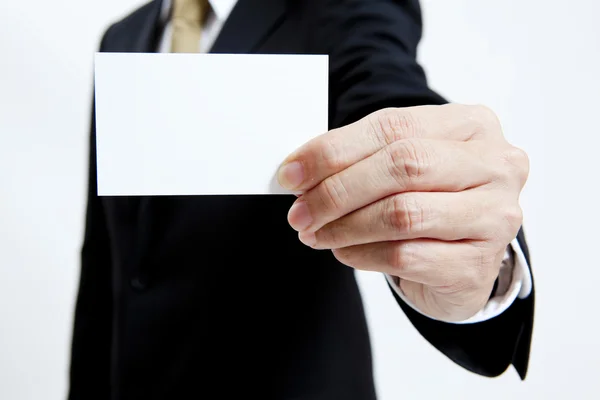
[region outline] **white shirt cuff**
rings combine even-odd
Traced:
[[[491,319],[501,314],[512,305],[517,297],[521,299],[527,298],[531,293],[533,284],[530,270],[518,240],[515,238],[507,249],[500,272],[499,279],[502,280],[503,275],[507,274],[511,275],[510,283],[507,289],[502,291],[497,290],[496,293],[480,311],[469,319],[462,321],[442,321],[457,324],[467,324],[481,322]],[[422,312],[413,305],[406,297],[400,288],[396,283],[396,278],[390,275],[386,275],[387,280],[397,295],[408,305],[416,311],[434,320],[439,320]]]

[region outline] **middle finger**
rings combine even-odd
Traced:
[[[409,139],[395,142],[371,156],[328,178],[306,193],[296,201],[290,210],[288,220],[291,226],[298,231],[316,231],[328,223],[369,204],[393,194],[411,191],[435,191],[456,192],[488,183],[491,179],[492,173],[491,167],[477,152],[481,151],[478,143],[419,139]]]

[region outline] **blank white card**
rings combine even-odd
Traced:
[[[102,196],[252,194],[273,194],[290,193],[277,185],[276,170],[288,155],[308,140],[328,131],[328,57],[318,55],[161,54],[131,53],[97,53],[95,57],[95,91],[98,194]]]

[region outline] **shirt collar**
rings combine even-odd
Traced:
[[[214,13],[216,18],[220,21],[225,21],[228,17],[238,0],[208,0]],[[161,20],[163,23],[167,21],[170,11],[172,3],[172,0],[163,0],[161,8]]]

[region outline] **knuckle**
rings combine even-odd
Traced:
[[[527,154],[523,149],[513,146],[509,146],[507,150],[503,152],[503,157],[504,162],[514,167],[516,170],[517,175],[520,181],[524,184],[527,180],[529,175],[530,167],[530,162],[529,158]]]
[[[400,243],[389,247],[389,256],[388,263],[392,270],[394,275],[400,276],[404,275],[405,272],[410,270],[416,258],[415,250],[414,250],[413,246],[408,245],[405,243]]]
[[[511,237],[513,232],[516,233],[521,226],[523,221],[523,211],[519,204],[513,206],[507,207],[503,212],[503,216],[508,226],[511,231]]]
[[[507,184],[514,180],[514,172],[512,168],[506,166],[505,162],[498,163],[496,162],[492,162],[493,176],[493,180],[500,182],[504,184]]]
[[[341,149],[336,146],[330,141],[325,141],[321,147],[320,145],[320,157],[323,163],[323,168],[328,171],[337,171],[341,170],[345,168],[344,156]]]
[[[390,164],[389,169],[390,175],[397,180],[402,187],[406,185],[413,180],[422,177],[427,171],[431,163],[429,155],[420,141],[414,140],[402,140],[387,147]]]
[[[472,124],[473,124],[473,129],[475,134],[479,134],[487,132],[491,130],[496,130],[500,129],[501,124],[499,119],[496,113],[490,108],[484,105],[478,104],[479,105],[468,106],[467,105],[468,109],[467,113]]]
[[[391,200],[390,224],[392,228],[403,233],[419,232],[423,230],[424,220],[424,210],[415,196],[409,195],[396,195]]]
[[[486,126],[500,126],[500,121],[496,113],[492,109],[487,106],[480,104],[474,106],[474,113],[477,120],[481,123]]]
[[[378,140],[380,144],[388,145],[404,138],[419,137],[422,130],[422,127],[413,113],[405,109],[391,108],[385,108],[370,115],[368,119],[370,128],[374,137]]]
[[[336,210],[342,209],[348,197],[348,194],[341,180],[337,175],[333,175],[321,183],[319,192],[319,197],[326,208]]]

